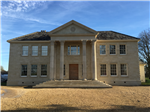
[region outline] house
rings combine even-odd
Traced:
[[[139,61],[139,65],[140,73],[140,78],[141,82],[145,82],[145,71],[144,66],[147,64],[141,61]]]
[[[8,40],[10,44],[9,65],[9,69],[7,85],[36,85],[45,83],[50,84],[57,82],[62,82],[63,84],[59,83],[60,85],[67,84],[67,81],[74,82],[78,83],[78,87],[80,84],[79,83],[90,82],[89,85],[94,83],[96,81],[108,85],[141,85],[139,67],[138,46],[138,42],[141,39],[127,35],[112,31],[96,31],[84,25],[73,20],[49,32],[44,31],[32,33]]]

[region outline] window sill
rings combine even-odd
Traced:
[[[39,55],[32,55],[33,57],[37,57]]]
[[[41,75],[41,77],[47,77],[47,75],[45,76]]]
[[[121,77],[128,77],[128,75],[121,75]]]
[[[99,75],[102,77],[106,77],[108,75]]]
[[[26,55],[20,55],[23,57],[27,57],[29,55],[24,56]]]
[[[119,54],[122,55],[127,55],[125,54]]]
[[[49,56],[47,55],[40,55],[43,57]]]
[[[28,77],[26,76],[20,76],[23,77]]]
[[[109,54],[112,55],[117,55],[115,54]]]
[[[38,77],[36,76],[30,76],[33,77]]]
[[[117,77],[119,75],[111,75],[111,77]]]
[[[105,54],[99,54],[102,55],[107,55]]]

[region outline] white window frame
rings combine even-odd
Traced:
[[[114,77],[118,76],[117,69],[117,64],[115,63],[111,63],[110,66],[110,76]],[[116,75],[111,75],[111,65],[116,65]]]
[[[21,64],[21,77],[27,77],[28,73],[28,65],[26,64]],[[22,65],[27,65],[27,75],[26,76],[22,76]]]
[[[122,55],[126,55],[127,54],[127,50],[126,49],[127,49],[125,44],[120,44],[119,47],[119,54]],[[125,50],[125,54],[120,54],[120,45],[125,45]]]
[[[100,52],[100,55],[106,55],[106,49],[106,45],[100,44],[102,45],[99,45],[99,51],[101,51],[100,46],[104,46],[105,46],[105,54],[101,54]]]
[[[38,73],[38,65],[36,64],[31,64],[31,74],[32,74],[32,65],[37,65],[37,75],[32,75],[30,76],[33,77],[37,77]]]
[[[30,47],[26,46],[22,46],[22,56],[28,56],[28,48]],[[23,55],[23,51],[27,51],[27,55]],[[27,47],[27,50],[24,50],[24,47]]]
[[[32,56],[38,56],[38,46],[32,46]],[[33,51],[37,51],[37,55],[33,55]],[[33,47],[37,47],[37,50],[33,50]]]
[[[107,64],[103,63],[101,63],[100,66],[100,76],[107,76]],[[106,75],[101,74],[101,65],[106,65]]]
[[[115,44],[111,44],[110,46],[109,44],[109,54],[112,55],[116,55],[117,54],[116,49],[117,49]],[[110,54],[111,49],[110,48],[111,45],[114,45],[115,47],[115,54]]]
[[[120,71],[121,77],[127,77],[128,75],[128,64],[124,63],[121,63],[120,66]],[[126,75],[122,75],[121,72],[121,64],[127,65],[126,66]]]
[[[47,56],[48,54],[48,50],[48,46],[42,46],[42,56]],[[43,51],[46,51],[47,53],[46,55],[43,55]],[[43,47],[47,47],[46,50],[43,50]]]
[[[76,46],[76,54],[75,55],[80,55],[80,51],[79,54],[78,53],[78,46],[80,48],[80,45],[68,45],[67,48],[67,55],[72,55],[74,54],[71,54],[71,46]],[[70,49],[70,54],[68,54],[68,46]],[[82,49],[80,49],[80,50],[81,50]]]
[[[41,77],[47,77],[47,75],[42,75],[41,73]],[[48,65],[46,64],[41,64],[41,66],[44,65]],[[42,73],[42,68],[41,71]],[[47,68],[47,70],[48,70],[48,69]],[[48,74],[48,71],[47,72]]]

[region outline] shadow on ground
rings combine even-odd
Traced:
[[[43,109],[34,109],[26,108],[22,108],[15,110],[4,111],[4,110],[1,112],[11,112],[9,111],[14,112],[150,112],[150,107],[144,108],[140,108],[133,106],[117,105],[111,105],[117,108],[115,109],[93,109],[95,110],[91,109],[79,109],[81,108],[85,108],[83,107],[72,107],[65,105],[47,105],[43,107],[41,107]],[[40,108],[40,107],[36,107],[39,108]]]

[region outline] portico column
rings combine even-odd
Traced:
[[[83,70],[83,80],[86,80],[86,40],[83,40],[82,43],[82,56]]]
[[[50,80],[54,80],[54,42],[56,42],[52,40],[51,42],[51,46],[50,57]]]
[[[60,80],[63,80],[63,76],[64,64],[64,42],[66,41],[60,41]]]
[[[97,69],[96,56],[96,40],[92,40],[91,43],[92,41],[92,52],[91,50],[92,56],[91,64],[92,70],[92,78],[93,80],[97,80]]]

